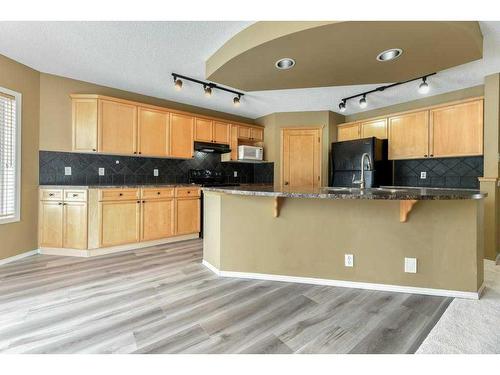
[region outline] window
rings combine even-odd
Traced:
[[[20,140],[21,130],[21,94],[0,87],[0,224],[19,221],[20,217],[20,153],[21,144]]]

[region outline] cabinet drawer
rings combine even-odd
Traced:
[[[178,197],[199,197],[200,195],[200,188],[196,187],[184,187],[180,188],[176,188],[175,196]]]
[[[110,201],[131,200],[135,200],[139,198],[139,189],[103,189],[99,191],[99,201]]]
[[[174,197],[174,188],[159,188],[155,189],[151,188],[145,188],[147,189],[142,189],[141,194],[141,198],[146,199],[164,198],[169,197]]]
[[[87,191],[85,190],[64,190],[64,201],[86,202],[87,200]]]
[[[40,199],[44,201],[58,201],[63,199],[63,190],[61,189],[44,189],[40,191]]]

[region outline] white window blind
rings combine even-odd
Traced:
[[[18,136],[20,131],[18,121],[19,117],[18,112],[18,100],[21,96],[15,94],[11,95],[9,90],[0,88],[0,223],[19,221],[19,167],[17,158],[19,154],[19,146]]]

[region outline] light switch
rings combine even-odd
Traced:
[[[157,177],[159,176],[159,170],[158,169],[154,169],[153,172],[154,176]]]
[[[234,177],[238,177],[238,172],[236,171],[234,171],[233,174]]]
[[[68,176],[72,175],[72,168],[70,167],[65,167],[64,170],[66,176]]]
[[[407,273],[417,273],[417,259],[415,258],[407,258],[405,257],[404,267],[404,271]]]
[[[100,176],[104,176],[105,174],[105,168],[99,168],[98,171],[98,175]]]

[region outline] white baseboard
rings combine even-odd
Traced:
[[[50,255],[70,256],[83,257],[92,257],[105,255],[125,251],[133,250],[170,243],[193,239],[199,238],[199,233],[183,235],[163,239],[117,246],[111,247],[87,250],[64,248],[43,248],[39,249],[39,254]]]
[[[39,253],[39,251],[38,249],[34,249],[14,256],[2,259],[0,259],[0,265],[2,265],[30,256],[35,255]]]
[[[500,265],[500,252],[498,255],[497,253],[496,262],[495,260],[496,265]]]
[[[453,297],[467,299],[478,299],[484,289],[484,285],[482,285],[478,292],[471,292],[450,290],[427,288],[371,283],[338,280],[303,277],[268,274],[227,271],[220,270],[205,260],[201,263],[220,277],[228,277],[250,279],[298,283],[331,286],[352,288],[405,293],[429,295],[436,296]]]

